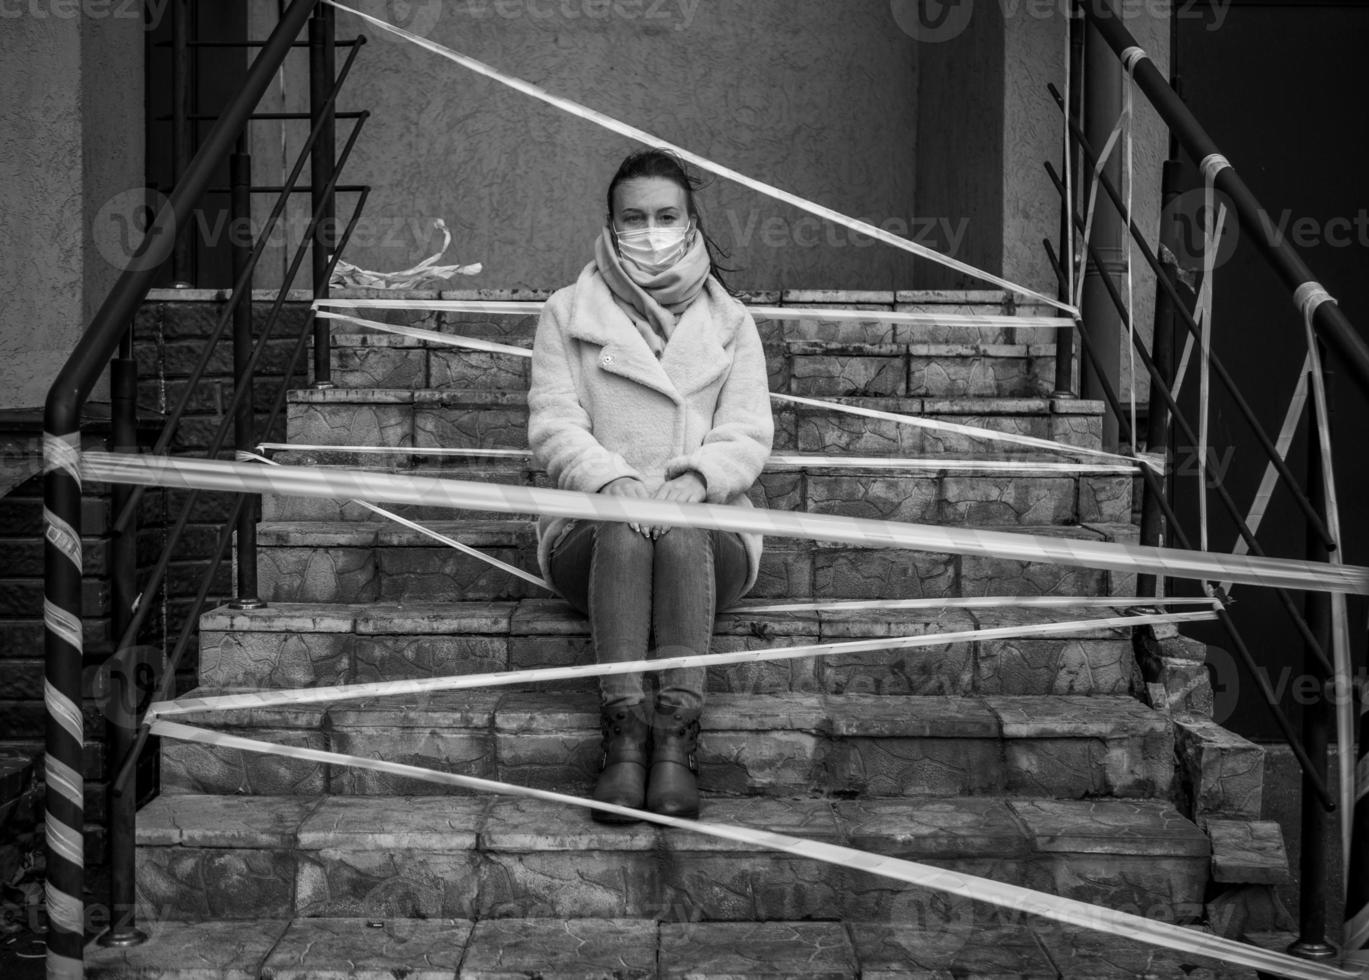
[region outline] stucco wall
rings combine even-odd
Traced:
[[[1063,91],[1064,25],[1058,10],[1050,16],[1039,16],[1043,6],[1022,1],[1011,6],[1015,13],[1004,18],[1004,131],[1002,164],[1003,198],[1003,275],[1054,296],[1057,281],[1040,242],[1044,235],[1056,243],[1060,197],[1042,164],[1049,159],[1060,174],[1062,153],[1061,114],[1046,87],[1050,81]],[[1139,91],[1135,93],[1133,112],[1133,212],[1152,247],[1158,236],[1161,167],[1167,151],[1167,130]],[[1168,3],[1157,2],[1122,6],[1127,28],[1167,76],[1168,72]],[[1132,252],[1134,324],[1149,346],[1153,327],[1155,280],[1138,252]],[[1148,376],[1138,361],[1137,396],[1142,403],[1148,399]],[[1121,392],[1130,385],[1130,363],[1124,341],[1121,359]],[[1120,63],[1113,60],[1108,67],[1121,73]],[[1100,190],[1100,207],[1110,206]],[[1005,11],[1009,0],[1001,0]]]
[[[111,214],[128,212],[131,195],[141,199],[143,179],[142,95],[142,11],[117,4],[31,3],[0,19],[0,116],[0,208],[5,230],[0,239],[0,408],[40,406],[52,380],[120,270],[122,252]]]
[[[458,3],[364,4],[363,8],[392,20],[399,12],[416,32],[739,169],[832,207],[905,231],[915,216],[917,45],[896,25],[886,0],[838,4],[820,0],[464,0]],[[546,287],[570,281],[588,258],[590,241],[603,220],[603,191],[620,158],[635,145],[368,27],[368,43],[344,92],[345,107],[373,110],[345,179],[374,185],[364,224],[346,258],[368,268],[397,269],[426,254],[424,219],[443,216],[456,233],[455,260],[484,262],[485,273],[461,286]],[[710,232],[728,250],[740,286],[879,288],[912,285],[912,260],[884,246],[854,243],[851,234],[717,178],[701,195]],[[259,125],[254,149],[258,171],[281,158],[280,130]],[[301,58],[284,77],[285,103],[303,109],[307,87]],[[254,32],[274,21],[275,2],[255,2]],[[357,20],[339,13],[339,37],[355,34]],[[296,123],[286,142],[296,146],[302,128]]]

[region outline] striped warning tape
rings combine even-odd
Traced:
[[[599,802],[588,798],[382,760],[296,746],[282,745],[159,719],[151,724],[151,734],[236,751],[273,755],[322,764],[348,766],[460,788],[564,804],[640,820],[801,857],[852,870],[1066,924],[1253,969],[1295,980],[1362,980],[1365,975],[1315,963],[1172,924],[1044,892],[916,862],[758,828],[680,818]]]
[[[691,667],[702,667],[787,660],[890,650],[1076,633],[1141,626],[1203,621],[1215,618],[1215,610],[1129,615],[1060,622],[1049,622],[895,637],[885,637],[785,647],[627,661],[505,671],[293,689],[281,689],[187,698],[150,704],[146,716],[148,720],[192,713],[276,707],[375,697],[476,689],[525,683],[558,681]]]
[[[148,485],[161,485],[245,493],[265,493],[406,503],[597,520],[631,521],[664,526],[684,526],[847,543],[859,546],[920,550],[1207,580],[1222,579],[1264,586],[1369,594],[1369,568],[1257,556],[1234,556],[1127,544],[1037,535],[712,504],[689,504],[540,488],[337,468],[297,467],[266,468],[253,464],[147,455],[85,453],[81,469],[91,480]]]

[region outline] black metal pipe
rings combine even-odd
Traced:
[[[1152,351],[1160,383],[1172,391],[1175,314],[1170,294],[1158,285],[1160,277],[1158,273],[1152,336]],[[1166,460],[1165,477],[1160,488],[1160,496],[1172,494],[1172,462],[1169,451],[1170,420],[1167,403],[1151,396],[1148,400],[1146,443],[1147,453],[1159,454]],[[1160,546],[1164,533],[1164,522],[1156,491],[1149,482],[1143,487],[1140,532],[1141,545]],[[1167,160],[1163,166],[1161,183],[1162,219],[1160,231],[1161,254],[1173,254],[1174,228],[1162,218],[1170,213],[1169,206],[1177,196],[1177,160]],[[1137,594],[1154,597],[1160,594],[1161,583],[1156,575],[1146,572],[1137,575]],[[1128,226],[1135,227],[1131,216],[1126,215]]]
[[[1287,949],[1291,954],[1311,960],[1327,961],[1335,958],[1337,951],[1326,937],[1327,907],[1325,883],[1329,822],[1325,809],[1317,804],[1308,774],[1303,775],[1300,814],[1299,936]],[[1317,684],[1308,686],[1311,695],[1302,707],[1302,739],[1313,761],[1317,777],[1326,781],[1331,714],[1326,691],[1331,674],[1307,646],[1302,668]],[[1307,418],[1307,486],[1314,499],[1325,500],[1325,466],[1317,433],[1319,419],[1317,401],[1309,398]],[[1312,590],[1305,594],[1306,617],[1323,649],[1330,644],[1332,625],[1331,598],[1328,593]],[[1329,553],[1317,536],[1309,532],[1306,541],[1306,557],[1310,560],[1327,561]],[[1341,819],[1350,819],[1352,814],[1343,814]]]
[[[233,393],[225,410],[225,417],[217,427],[206,454],[211,458],[218,453],[227,437],[229,420],[234,417],[245,390],[244,378],[254,372],[258,361],[266,348],[291,284],[299,270],[309,243],[313,224],[322,219],[315,214],[311,219],[311,224],[297,246],[282,287],[277,295],[260,336],[255,345],[242,377],[236,377]],[[186,500],[144,588],[145,593],[152,594],[159,588],[169,568],[173,552],[183,533],[194,505],[201,491],[193,488],[188,494]],[[121,641],[125,641],[140,629],[150,605],[142,605],[135,613],[133,620]],[[297,358],[293,358],[280,386],[282,391],[293,371]],[[295,350],[302,348],[310,333],[307,329],[301,331]],[[344,150],[344,161],[354,145],[359,126]],[[269,426],[274,420],[274,412],[267,426],[263,431],[269,431]]]
[[[221,527],[218,539],[200,583],[192,608],[197,610],[203,606],[215,575],[230,541],[245,501],[243,495],[234,494],[234,503],[227,520]],[[195,624],[194,614],[186,618],[172,654],[169,658],[155,697],[156,701],[168,700],[174,691],[176,672],[188,643],[188,637]],[[139,757],[150,733],[148,725],[140,725],[132,747],[122,759],[111,783],[113,790],[124,791],[128,789]]]
[[[247,152],[246,139],[239,137],[239,150],[230,159],[230,177],[233,189],[230,226],[234,229],[231,246],[234,281],[242,284],[243,295],[234,308],[233,367],[235,389],[243,385],[247,393],[237,398],[234,414],[234,434],[237,449],[249,451],[255,447],[254,408],[255,372],[248,367],[253,353],[252,249],[247,243],[252,240],[251,217],[251,155]],[[249,494],[240,512],[237,524],[236,557],[236,593],[231,603],[235,609],[259,608],[262,604],[257,596],[257,520],[260,494]]]
[[[99,941],[105,946],[124,947],[141,944],[148,936],[136,927],[135,831],[136,791],[135,785],[123,791],[110,790],[107,797],[110,925]],[[103,691],[108,757],[114,762],[123,759],[136,739],[137,719],[137,647],[117,648],[105,671],[108,687]],[[118,453],[137,453],[137,368],[128,337],[121,344],[120,356],[111,363],[110,389],[111,417],[110,451]],[[136,541],[138,529],[136,521],[112,537],[108,572],[111,601],[111,629],[114,636],[121,636],[129,621],[136,601],[137,560]],[[130,484],[112,484],[112,506],[119,508],[131,492]]]
[[[1209,360],[1213,373],[1226,389],[1233,403],[1248,425],[1259,444],[1306,518],[1328,548],[1335,548],[1335,541],[1292,471],[1216,352],[1208,350]],[[1180,296],[1176,285],[1177,279],[1151,249],[1142,232],[1128,213],[1119,191],[1111,181],[1104,178],[1100,184],[1120,214],[1125,216],[1127,224],[1144,260],[1156,275],[1157,285],[1173,304],[1172,308],[1196,343],[1201,341],[1202,329],[1197,323],[1189,304]],[[1071,125],[1072,130],[1090,164],[1096,159],[1092,147],[1076,125]],[[1062,103],[1057,89],[1047,84],[1058,105]],[[1061,183],[1055,178],[1058,188]]]
[[[1285,240],[1274,238],[1267,213],[1231,165],[1216,173],[1214,185],[1227,195],[1242,226],[1292,295],[1301,286],[1315,279],[1299,255]],[[1136,61],[1132,73],[1136,84],[1196,163],[1201,163],[1219,153],[1218,147],[1172,88],[1151,59],[1143,54]],[[1349,322],[1337,303],[1323,301],[1314,313],[1314,328],[1349,369],[1360,392],[1369,393],[1369,343]],[[1101,37],[1119,58],[1130,48],[1141,49],[1108,0],[1089,0],[1084,9]]]
[[[311,333],[308,329],[301,330],[287,363],[283,382],[276,391],[264,430],[268,433],[284,403],[288,379],[294,375]],[[157,700],[165,700],[171,695],[175,674],[188,643],[189,630],[183,625],[181,634],[172,650]],[[208,585],[220,559],[227,540],[228,529],[236,523],[241,502],[239,497],[222,532],[212,566],[205,574],[193,608],[199,608],[207,595]],[[124,787],[132,775],[137,757],[141,752],[149,735],[148,726],[141,726],[133,747],[116,774],[113,785]],[[366,195],[362,195],[342,236],[342,246],[349,239],[362,212]],[[303,241],[297,251],[297,257],[303,255]],[[190,512],[188,503],[185,513]],[[331,260],[336,263],[338,255]]]
[[[1133,335],[1133,346],[1153,380],[1152,390],[1158,389],[1165,401],[1172,417],[1184,438],[1196,447],[1199,440],[1168,388],[1157,381],[1156,368],[1139,335]],[[1266,553],[1241,515],[1234,500],[1221,480],[1217,479],[1211,483],[1220,501],[1233,521],[1239,534],[1252,554],[1263,557]],[[1274,591],[1305,643],[1313,648],[1329,672],[1331,665],[1323,644],[1316,640],[1297,609],[1289,592],[1281,587]],[[1119,310],[1125,309],[1125,301],[1114,284],[1104,279],[1110,299]],[[1096,260],[1091,244],[1088,249],[1089,258]]]
[[[73,430],[81,408],[116,347],[124,325],[132,320],[143,298],[154,283],[157,267],[171,255],[175,234],[191,213],[213,174],[214,166],[228,154],[252,109],[273,80],[294,36],[298,34],[319,0],[292,0],[262,51],[249,70],[241,90],[207,136],[130,261],[130,267],[121,274],[53,382],[48,395],[45,423],[49,431],[64,432]]]
[[[81,850],[85,811],[83,795],[84,726],[80,708],[83,696],[82,567],[79,532],[81,526],[80,423],[83,405],[120,343],[162,265],[174,252],[176,235],[209,182],[213,168],[225,156],[319,0],[292,0],[252,67],[227,113],[216,123],[153,222],[125,271],[120,275],[48,389],[44,411],[45,462],[44,503],[48,515],[44,546],[45,654],[46,717],[45,742],[49,773],[61,772],[61,786],[50,781],[45,799],[47,835],[47,886],[49,898],[48,966],[50,975],[78,974],[82,970],[84,941],[84,856]]]
[[[1337,808],[1324,781],[1317,776],[1310,758],[1293,729],[1264,673],[1260,670],[1236,625],[1224,607],[1217,609],[1218,619],[1235,646],[1238,657],[1254,679],[1257,686],[1284,738],[1305,776],[1309,778],[1319,801],[1329,812]],[[1172,534],[1181,548],[1192,550],[1193,546],[1168,500],[1157,488],[1156,496]],[[1054,254],[1049,240],[1042,240],[1045,250],[1057,276],[1063,280],[1064,272]],[[1081,348],[1086,357],[1096,361],[1088,336],[1081,332]],[[1120,400],[1114,390],[1105,386],[1103,393],[1111,405],[1120,408]],[[1156,483],[1160,478],[1147,467],[1140,467],[1142,478],[1149,483]],[[1118,414],[1124,428],[1127,423],[1125,416]],[[1129,434],[1123,429],[1123,436]]]
[[[151,449],[152,453],[165,453],[196,386],[212,355],[213,349],[222,336],[237,304],[245,294],[243,284],[247,278],[239,275],[235,280],[229,300],[208,336],[200,356],[192,367],[181,394],[172,409]],[[287,202],[282,198],[276,202],[264,225],[258,240],[254,245],[248,265],[248,273],[255,268],[277,223],[284,212]],[[314,142],[320,137],[321,130],[316,126],[309,134],[287,179],[286,188],[292,188],[302,173],[304,163]],[[344,163],[363,125],[369,117],[369,112],[363,111],[352,132],[341,159]],[[335,99],[359,49],[352,49],[330,99]],[[128,508],[115,516],[114,526],[117,530],[128,518]],[[129,506],[136,506],[145,488],[139,486],[134,489]],[[341,171],[341,163],[331,179],[336,181]],[[277,304],[283,301],[284,291],[278,291]]]
[[[322,128],[322,134],[311,153],[311,187],[317,189],[312,196],[312,212],[325,218],[314,227],[312,258],[312,287],[315,300],[328,297],[329,289],[326,272],[330,264],[329,259],[337,247],[335,197],[328,187],[330,177],[336,178],[335,142],[333,104],[325,97],[335,81],[334,47],[335,21],[333,8],[325,3],[317,9],[309,23],[310,63],[310,113],[314,125]],[[314,383],[316,387],[331,387],[331,346],[330,325],[326,319],[314,315]]]
[[[193,82],[193,63],[190,53],[189,35],[191,14],[188,0],[172,0],[171,10],[172,24],[172,136],[173,170],[172,187],[178,185],[189,167],[193,152],[194,127],[190,123],[191,86]],[[194,256],[190,234],[190,224],[176,229],[172,263],[172,279],[177,282],[192,282],[194,275]]]

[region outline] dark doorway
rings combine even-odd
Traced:
[[[1357,328],[1369,334],[1369,189],[1363,155],[1369,124],[1369,86],[1362,75],[1362,43],[1369,34],[1369,3],[1250,0],[1175,4],[1177,67],[1185,100],[1269,213],[1268,220],[1295,247]],[[1215,273],[1213,344],[1272,435],[1279,431],[1306,352],[1301,316],[1246,234],[1240,236]],[[1343,372],[1332,388],[1336,472],[1348,563],[1369,565],[1369,509],[1364,502],[1369,460],[1354,448],[1364,440],[1369,402]],[[1303,644],[1271,591],[1237,586],[1233,616],[1296,726]],[[1265,458],[1220,387],[1213,383],[1211,463],[1224,470],[1227,484],[1240,509],[1248,509],[1265,468]],[[1258,741],[1280,737],[1248,673],[1219,650],[1212,658],[1218,692],[1218,721]],[[1278,489],[1258,536],[1269,555],[1303,557],[1305,524],[1285,488]],[[1365,669],[1366,605],[1361,600],[1351,602],[1351,632],[1358,678]],[[1231,551],[1236,539],[1235,526],[1211,500],[1211,549]],[[1197,542],[1196,478],[1180,476],[1179,512]],[[1305,474],[1305,421],[1290,458],[1294,473]],[[1192,418],[1196,418],[1196,374],[1191,370],[1183,394]],[[1201,638],[1227,651],[1231,646],[1219,626],[1204,631]],[[1202,186],[1189,160],[1189,188]]]

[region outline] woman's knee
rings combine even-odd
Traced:
[[[703,529],[684,527],[674,527],[655,540],[657,561],[699,562],[710,554],[709,532]]]

